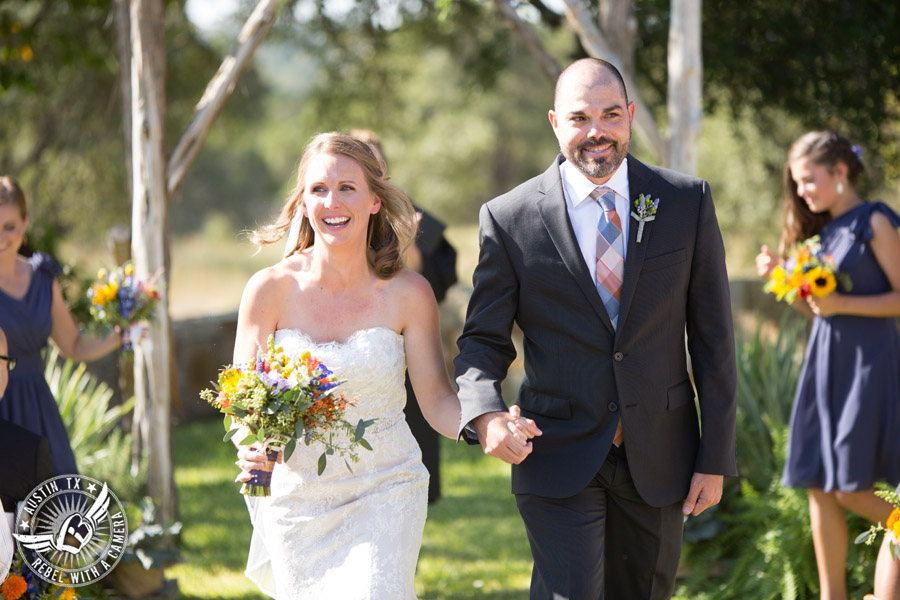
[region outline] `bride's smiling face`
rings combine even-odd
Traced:
[[[377,213],[380,208],[380,200],[371,192],[363,171],[359,164],[349,157],[339,154],[323,153],[311,160],[305,173],[303,199],[305,212],[318,240],[328,243],[332,243],[361,238],[365,240],[370,215]]]

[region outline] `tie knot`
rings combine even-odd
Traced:
[[[600,204],[601,208],[606,212],[611,210],[615,210],[615,192],[610,188],[603,186],[598,186],[590,195],[590,197]]]

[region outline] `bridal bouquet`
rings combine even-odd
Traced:
[[[90,304],[90,310],[96,329],[107,330],[117,326],[122,329],[122,354],[128,356],[133,350],[133,339],[140,339],[140,328],[153,317],[154,311],[160,299],[159,290],[155,283],[157,275],[145,282],[135,279],[133,265],[129,262],[112,270],[101,269],[98,273],[98,281],[91,286],[87,293]]]
[[[822,250],[819,236],[817,235],[797,244],[790,252],[787,259],[774,268],[764,288],[766,292],[773,293],[779,301],[783,300],[790,304],[799,297],[804,299],[811,294],[816,297],[824,297],[834,291],[839,282],[843,289],[850,291],[851,285],[848,275],[839,273],[831,256]]]
[[[334,391],[341,383],[326,366],[306,352],[295,358],[288,357],[281,347],[275,347],[274,338],[270,334],[265,351],[260,349],[248,365],[231,365],[220,370],[215,388],[203,390],[199,396],[225,414],[225,441],[231,440],[239,431],[250,431],[238,444],[247,445],[259,442],[266,452],[269,461],[265,471],[252,471],[253,479],[242,486],[241,493],[251,496],[270,496],[271,471],[279,452],[284,452],[284,460],[288,460],[301,440],[307,445],[317,441],[325,447],[318,461],[318,474],[322,475],[327,465],[327,458],[336,454],[342,457],[348,470],[352,470],[349,463],[358,461],[357,447],[373,450],[368,441],[364,439],[365,431],[375,421],[360,419],[354,426],[344,418],[344,412],[354,403]]]
[[[869,530],[861,534],[856,538],[855,543],[860,544],[872,545],[880,532],[884,532],[887,535],[892,536],[891,553],[895,559],[900,559],[900,525],[900,495],[894,490],[876,490],[875,494],[880,497],[893,504],[894,508],[887,520],[886,524],[882,525],[881,523],[871,526]]]

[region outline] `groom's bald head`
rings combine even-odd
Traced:
[[[628,104],[627,93],[624,81],[620,72],[613,64],[605,60],[596,58],[583,58],[572,63],[562,71],[556,82],[554,98],[554,108],[558,108],[558,101],[561,94],[566,93],[563,91],[574,86],[584,86],[589,87],[595,84],[611,80],[615,81],[620,88],[626,104]]]

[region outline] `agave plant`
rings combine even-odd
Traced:
[[[72,445],[79,457],[88,457],[105,449],[108,436],[118,425],[123,417],[131,411],[134,403],[133,397],[117,406],[109,406],[114,393],[106,384],[96,379],[86,371],[85,363],[76,363],[68,359],[62,361],[57,349],[51,345],[46,354],[45,367],[45,378],[56,401]]]

